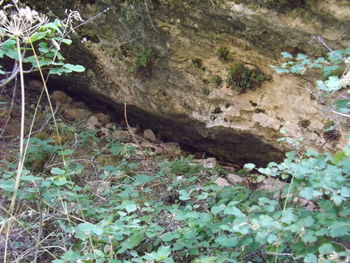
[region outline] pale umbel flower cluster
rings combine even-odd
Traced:
[[[63,22],[68,32],[75,32],[75,26],[74,28],[73,24],[76,20],[78,22],[82,22],[84,21],[81,16],[79,12],[78,11],[66,10],[65,11],[67,17]]]
[[[8,5],[0,11],[0,37],[13,36],[19,37],[25,39],[32,35],[35,32],[44,24],[48,22],[48,18],[44,15],[37,12],[37,11],[33,10],[28,7],[20,7],[17,5],[17,1],[13,1],[14,4],[11,6]]]

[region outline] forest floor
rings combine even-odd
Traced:
[[[25,126],[26,135],[30,134],[24,165],[17,194],[14,214],[8,214],[10,203],[14,193],[18,156],[21,109],[18,96],[11,90],[2,90],[0,109],[0,195],[0,260],[10,262],[201,262],[272,262],[273,254],[263,252],[272,249],[267,246],[261,247],[250,233],[264,226],[259,220],[250,222],[244,216],[249,213],[260,216],[265,213],[270,214],[284,209],[281,197],[287,183],[276,179],[265,177],[234,165],[221,165],[212,157],[205,158],[182,151],[177,142],[163,142],[149,129],[143,130],[128,125],[127,110],[122,123],[115,123],[107,114],[90,110],[82,101],[76,101],[62,91],[54,91],[51,95],[53,107],[44,99],[39,104],[40,86],[35,81],[28,84]],[[295,198],[292,203],[314,210],[312,202]],[[282,262],[290,262],[287,255],[281,254]],[[241,261],[228,260],[236,257]],[[265,217],[263,221],[267,222],[271,218]],[[239,233],[237,237],[231,233]]]

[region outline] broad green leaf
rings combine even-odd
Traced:
[[[313,254],[307,254],[304,258],[304,263],[316,263],[318,262],[317,257]]]
[[[285,58],[293,58],[293,57],[290,53],[286,52],[281,52],[280,54]]]
[[[67,64],[64,65],[65,68],[71,71],[77,72],[81,72],[85,71],[85,67],[80,65],[75,65],[67,63]]]
[[[336,100],[334,103],[334,107],[335,105],[336,110],[342,113],[349,113],[350,111],[350,100],[346,99],[344,100]]]
[[[117,207],[120,209],[124,209],[129,213],[130,213],[136,210],[137,208],[137,206],[133,201],[129,200],[123,200],[122,204],[119,206]]]
[[[304,60],[308,58],[308,56],[304,54],[299,53],[299,55],[298,53],[296,58],[299,60]]]
[[[317,238],[314,232],[315,231],[310,230],[307,230],[305,234],[302,237],[302,239],[304,242],[308,242],[312,243],[317,241]]]
[[[225,235],[221,235],[219,236],[215,239],[216,240],[214,241],[223,247],[232,247],[236,246],[238,242],[237,243],[237,238],[235,237],[229,237]]]
[[[292,208],[289,208],[287,209],[282,212],[282,216],[281,221],[284,223],[290,224],[295,221],[297,217],[295,216],[293,212],[294,212]]]
[[[297,64],[295,65],[290,68],[290,72],[296,74],[302,74],[305,70],[305,69],[304,65],[300,64]]]
[[[29,37],[26,41],[28,43],[33,43],[46,37],[47,33],[48,32],[35,32],[34,34]]]
[[[21,180],[26,181],[31,181],[40,180],[41,178],[33,176],[34,175],[25,175],[21,177]]]
[[[56,176],[48,178],[51,179],[54,184],[58,186],[62,186],[68,184],[69,182],[65,176]]]
[[[243,168],[249,171],[251,171],[256,167],[255,164],[251,163],[247,163],[246,165],[245,163]]]
[[[155,259],[158,263],[159,262],[169,257],[171,253],[171,249],[170,246],[161,246],[157,251],[157,258]]]
[[[336,91],[342,88],[339,77],[337,76],[330,76],[328,80],[326,81],[327,91]]]
[[[245,214],[240,211],[236,206],[228,205],[224,210],[224,214],[229,215],[233,215],[237,217],[245,217]]]
[[[52,173],[50,174],[57,175],[63,175],[67,172],[66,171],[57,167],[53,167],[55,168],[52,168],[50,172]]]
[[[340,237],[350,235],[350,223],[340,222],[334,222],[330,227],[330,235],[335,238],[338,237]]]
[[[128,248],[126,249],[131,249],[137,246],[142,242],[144,238],[144,234],[140,232],[137,232],[133,234],[124,241],[123,240],[122,246]]]
[[[328,243],[323,244],[322,246],[320,246],[318,250],[319,250],[320,254],[330,254],[335,251],[335,249],[332,244]]]
[[[2,189],[7,192],[13,192],[15,183],[14,180],[0,180],[0,189]]]
[[[180,237],[180,235],[176,233],[168,232],[166,233],[165,233],[159,237],[164,241],[167,242],[171,241]]]
[[[62,75],[63,72],[64,74],[64,70],[61,68],[52,68],[49,72],[50,74],[57,75]]]
[[[68,45],[71,45],[72,44],[72,40],[70,39],[59,38],[55,38],[55,40],[59,43],[64,43]]]
[[[178,191],[180,196],[179,195],[179,199],[185,201],[185,200],[189,200],[191,197],[190,198],[190,193],[189,193],[185,190],[180,190]]]
[[[299,195],[304,198],[308,200],[313,200],[313,199],[318,197],[322,195],[322,192],[319,191],[314,189],[311,187],[305,187],[300,191]]]
[[[12,49],[16,49],[16,41],[12,39],[10,39],[6,40],[6,41],[2,43],[1,48],[7,50]]]
[[[43,29],[51,29],[57,32],[62,33],[59,27],[58,28],[58,24],[54,22],[52,22],[50,23],[45,24],[40,28]]]
[[[135,185],[139,185],[153,181],[156,177],[154,176],[141,175],[137,175],[133,177],[135,178],[134,186]]]
[[[222,211],[226,208],[226,205],[224,204],[222,204],[218,206],[214,206],[211,208],[211,212],[214,214],[217,214]]]
[[[81,223],[76,227],[77,237],[85,239],[85,237],[90,235],[92,234],[96,234],[97,236],[101,236],[103,233],[103,229],[100,227],[94,224],[87,222],[85,223]]]

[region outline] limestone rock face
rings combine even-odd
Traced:
[[[293,138],[303,137],[305,144],[317,149],[331,148],[342,143],[342,139],[335,141],[326,141],[322,135],[324,126],[329,116],[311,94],[314,89],[312,82],[292,75],[277,75],[269,66],[281,64],[280,52],[287,51],[293,54],[304,53],[314,56],[325,54],[327,50],[312,37],[320,35],[328,45],[335,49],[343,48],[350,45],[348,34],[350,30],[350,2],[335,0],[262,1],[251,0],[247,1],[231,0],[147,0],[141,1],[87,0],[75,1],[63,0],[58,2],[30,0],[38,9],[48,3],[57,14],[63,14],[63,8],[77,9],[86,20],[104,10],[109,9],[93,21],[79,28],[75,45],[66,52],[70,61],[84,65],[87,69],[86,73],[68,76],[59,82],[59,87],[84,97],[99,106],[105,105],[107,111],[112,109],[120,116],[124,116],[124,102],[129,120],[134,121],[143,127],[151,129],[164,138],[176,140],[185,145],[220,156],[227,160],[240,163],[253,162],[260,164],[281,158],[286,147],[275,141],[281,137],[280,128],[285,127]],[[228,82],[231,66],[239,62],[250,68],[258,70],[268,77],[258,87],[241,92],[237,91],[234,84]]]

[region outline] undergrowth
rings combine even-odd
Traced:
[[[242,184],[223,188],[213,183],[214,178],[222,175],[222,169],[208,169],[192,162],[192,156],[167,159],[144,152],[133,143],[122,143],[109,136],[101,137],[94,131],[80,131],[73,127],[61,126],[74,135],[75,141],[68,141],[61,147],[55,146],[55,141],[32,138],[29,145],[28,160],[43,160],[41,168],[31,169],[30,164],[24,168],[17,200],[17,226],[36,237],[41,229],[40,244],[32,240],[32,246],[41,245],[40,258],[49,258],[57,263],[66,262],[272,262],[277,255],[278,262],[315,262],[322,257],[324,262],[343,262],[349,254],[346,245],[349,235],[349,200],[350,148],[335,156],[307,151],[303,157],[291,152],[281,164],[271,163],[267,168],[258,168],[259,172],[267,177],[279,177],[287,182],[279,197],[273,192],[258,190],[252,191]],[[17,165],[2,160],[0,186],[4,200],[11,200]],[[98,162],[96,157],[105,156],[104,162]],[[246,165],[246,171],[255,169],[253,165]],[[60,161],[62,154],[65,158],[65,165]],[[27,246],[18,241],[16,246]]]

